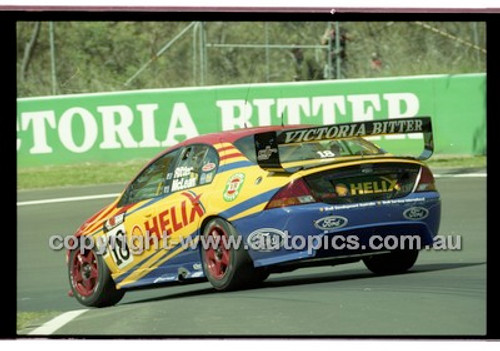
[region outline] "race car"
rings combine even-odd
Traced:
[[[102,307],[117,304],[127,290],[142,287],[204,281],[208,280],[215,289],[221,291],[239,289],[258,284],[273,273],[286,272],[302,267],[350,263],[362,260],[369,270],[377,274],[403,273],[414,265],[420,249],[431,244],[439,229],[441,204],[432,173],[423,161],[433,154],[431,117],[415,117],[317,126],[305,125],[254,127],[204,135],[187,140],[165,150],[146,165],[115,200],[84,222],[71,239],[73,244],[66,254],[70,287],[69,294],[86,306]],[[394,156],[367,139],[383,135],[420,133],[424,143],[424,150],[419,157]],[[395,245],[396,240],[411,237],[419,245]]]

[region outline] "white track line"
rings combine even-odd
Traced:
[[[87,196],[71,197],[61,198],[47,199],[28,201],[21,202],[17,202],[17,206],[38,205],[42,204],[59,203],[68,202],[81,201],[98,199],[109,198],[116,198],[120,193],[114,193],[112,194],[93,195]]]
[[[487,174],[485,173],[466,173],[462,174],[435,174],[434,177],[437,178],[470,178],[474,177],[481,178],[487,177]]]
[[[28,335],[49,335],[53,333],[60,328],[72,320],[88,310],[89,309],[82,309],[66,312],[50,320],[39,327],[28,333]]]

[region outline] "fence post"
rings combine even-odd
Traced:
[[[54,24],[51,20],[51,22],[49,22],[49,34],[50,48],[51,66],[52,88],[52,94],[55,95],[57,94],[57,83],[56,62],[55,53],[54,32]]]
[[[340,47],[340,34],[339,23],[337,20],[335,23],[335,42],[336,62],[336,79],[340,79],[341,77],[341,66]]]

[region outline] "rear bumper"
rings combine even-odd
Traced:
[[[439,229],[441,210],[441,202],[438,192],[428,192],[426,193],[413,193],[401,199],[342,205],[331,205],[319,203],[267,210],[235,221],[234,225],[243,238],[245,243],[250,243],[249,237],[255,237],[255,233],[259,234],[269,232],[283,234],[285,238],[282,243],[271,250],[254,249],[252,245],[247,245],[248,251],[256,267],[273,265],[290,261],[315,258],[357,256],[376,251],[385,251],[395,245],[417,248],[431,244]]]

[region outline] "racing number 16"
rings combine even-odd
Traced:
[[[127,244],[127,240],[125,232],[123,225],[119,225],[107,233],[110,252],[116,264],[120,269],[124,267],[134,260],[131,254]]]

